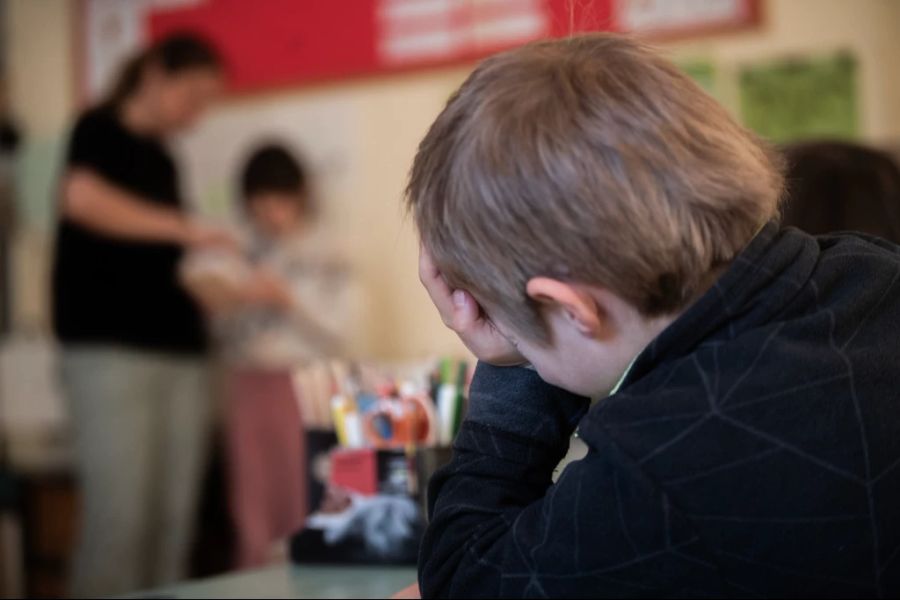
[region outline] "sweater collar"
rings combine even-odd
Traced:
[[[793,228],[781,229],[777,223],[771,221],[756,235],[711,288],[672,323],[641,352],[626,372],[617,389],[624,389],[648,373],[661,363],[687,355],[705,341],[717,339],[732,339],[742,332],[772,320],[784,309],[805,284],[814,269],[818,253],[818,245],[814,238]]]

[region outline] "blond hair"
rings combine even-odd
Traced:
[[[521,334],[546,343],[547,333],[536,304],[526,295],[526,282],[535,275],[607,287],[648,316],[675,313],[695,296],[710,270],[733,259],[763,225],[777,215],[783,182],[781,159],[671,63],[631,38],[612,34],[594,34],[534,43],[485,59],[453,95],[419,146],[411,171],[406,197],[424,244],[452,286],[470,291],[483,305],[498,309]]]

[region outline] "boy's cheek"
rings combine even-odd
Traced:
[[[563,369],[558,356],[559,352],[553,347],[548,348],[535,346],[527,342],[519,342],[516,347],[522,355],[535,370],[544,381],[552,385],[565,388],[566,381],[565,370]]]
[[[561,356],[531,356],[525,355],[543,381],[575,394],[593,398],[606,396],[615,383],[615,377],[604,375],[604,365],[598,361],[594,361],[584,354],[580,355],[571,353]]]
[[[602,357],[593,343],[579,335],[570,334],[566,331],[554,330],[553,341],[548,347],[532,343],[526,339],[520,339],[517,348],[545,382],[575,394],[592,397],[602,395],[603,388],[608,377],[603,377],[604,367]]]
[[[525,356],[541,378],[544,381],[552,385],[574,393],[583,394],[584,384],[582,380],[585,374],[571,371],[571,368],[562,361],[556,360],[555,357],[541,356],[530,357],[526,354]]]

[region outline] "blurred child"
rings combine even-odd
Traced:
[[[269,144],[254,151],[243,169],[241,184],[244,211],[249,227],[246,258],[196,257],[184,270],[189,286],[211,312],[222,356],[227,366],[225,392],[227,398],[226,433],[232,513],[238,536],[238,567],[250,567],[265,563],[274,543],[300,529],[306,513],[305,450],[292,372],[312,361],[341,355],[350,320],[348,273],[315,226],[312,198],[305,168],[283,147]]]
[[[820,234],[851,230],[878,236],[900,244],[900,168],[891,155],[884,151],[848,142],[834,141],[809,141],[790,145],[785,149],[788,165],[786,176],[789,194],[784,209],[784,224],[795,226],[811,234]]]

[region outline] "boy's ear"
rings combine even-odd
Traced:
[[[580,286],[545,277],[534,277],[527,282],[526,291],[529,297],[540,304],[550,307],[555,306],[561,308],[580,332],[595,339],[605,337],[608,324],[605,312],[592,295]]]

